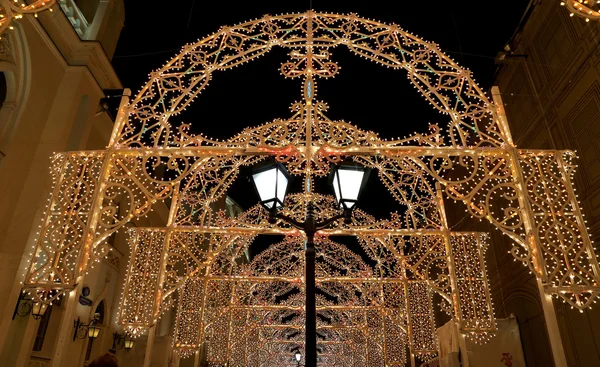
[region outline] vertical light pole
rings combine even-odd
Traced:
[[[255,170],[252,177],[255,188],[260,198],[261,204],[270,212],[270,222],[274,223],[279,219],[303,231],[306,235],[305,258],[305,367],[317,367],[316,299],[316,284],[314,235],[319,230],[325,228],[335,221],[343,218],[346,223],[351,223],[351,213],[368,178],[369,171],[363,167],[355,164],[334,165],[331,171],[330,182],[333,186],[338,205],[343,210],[343,214],[334,216],[318,223],[313,202],[307,202],[307,215],[303,223],[277,212],[283,205],[289,180],[289,175],[282,164],[278,163],[261,167]]]

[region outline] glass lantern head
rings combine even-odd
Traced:
[[[42,318],[46,312],[48,307],[48,304],[38,302],[34,302],[32,308],[32,314],[33,318],[37,320]]]
[[[252,180],[257,193],[260,199],[261,204],[269,211],[278,209],[282,207],[287,191],[289,179],[289,174],[285,168],[281,163],[272,163],[272,164],[261,166],[254,170],[252,174]]]
[[[345,210],[349,210],[353,209],[358,201],[367,181],[370,171],[370,170],[357,164],[349,163],[334,165],[331,170],[330,178],[330,182],[333,187],[336,199],[339,207]]]
[[[135,344],[135,340],[131,338],[127,337],[126,337],[124,341],[124,347],[127,351],[131,350],[134,346]]]

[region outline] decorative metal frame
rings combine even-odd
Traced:
[[[474,218],[487,221],[513,240],[512,255],[532,270],[547,292],[582,310],[599,295],[599,266],[572,184],[575,154],[571,151],[518,149],[513,142],[498,89],[493,89],[492,101],[473,81],[471,74],[440,51],[439,47],[393,26],[357,16],[311,12],[270,16],[226,28],[183,48],[178,55],[150,75],[150,80],[131,101],[124,96],[107,150],[54,154],[52,165],[53,189],[24,285],[53,295],[39,300],[47,302],[74,289],[89,269],[112,249],[105,240],[130,221],[146,216],[156,202],[170,200],[169,220],[165,228],[137,228],[131,230],[131,254],[118,321],[136,335],[155,324],[162,311],[179,304],[175,346],[184,356],[208,340],[210,362],[249,366],[289,359],[290,349],[302,342],[301,333],[290,335],[270,325],[284,325],[288,331],[301,316],[302,304],[292,298],[283,301],[272,297],[287,290],[302,294],[302,279],[294,249],[302,242],[303,234],[279,221],[272,226],[260,205],[233,219],[212,208],[243,167],[272,156],[294,175],[303,176],[304,194],[289,195],[284,214],[302,221],[308,199],[317,205],[316,213],[339,214],[332,198],[312,193],[312,177],[327,175],[330,165],[349,158],[374,170],[404,211],[382,221],[356,210],[349,225],[339,221],[316,233],[324,263],[340,269],[317,274],[322,290],[339,298],[336,304],[326,297],[318,301],[321,313],[327,312],[333,324],[354,325],[360,320],[367,320],[364,328],[323,328],[321,363],[339,365],[401,365],[405,356],[384,338],[406,338],[411,354],[426,356],[436,353],[431,294],[441,295],[440,307],[457,320],[463,333],[480,340],[496,330],[484,263],[485,234],[452,232],[448,229],[442,196],[464,203],[465,210]],[[338,46],[383,66],[404,70],[410,82],[434,108],[450,119],[446,130],[432,124],[427,131],[399,140],[382,140],[374,132],[360,130],[349,123],[327,119],[327,104],[316,99],[316,81],[336,76],[340,68],[329,58]],[[288,48],[290,58],[279,70],[286,78],[302,79],[302,100],[293,104],[291,117],[246,130],[223,142],[190,133],[188,125],[175,120],[200,93],[215,72],[227,70],[262,56],[275,47]],[[251,241],[260,234],[285,235],[278,257],[287,261],[286,267],[276,268],[256,259],[247,268],[235,263]],[[377,266],[367,266],[358,256],[336,259],[346,253],[329,237],[341,235],[355,236]],[[242,346],[257,353],[238,358]],[[364,298],[346,292],[357,286]],[[336,248],[335,256],[328,255],[327,248]]]

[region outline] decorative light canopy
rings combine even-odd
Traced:
[[[352,209],[357,202],[367,182],[370,171],[363,167],[357,164],[339,164],[332,167],[330,179],[339,207],[347,210]]]
[[[252,175],[252,181],[260,199],[262,205],[269,210],[276,210],[282,207],[286,196],[289,178],[289,174],[285,168],[281,163],[274,163],[266,166],[262,166],[254,171]]]
[[[106,241],[129,222],[147,216],[158,201],[171,204],[169,219],[165,228],[131,228],[131,252],[118,319],[134,336],[145,331],[178,300],[174,348],[188,356],[207,341],[212,364],[227,364],[229,359],[255,361],[244,366],[289,364],[294,348],[302,349],[302,264],[303,239],[300,231],[267,220],[271,208],[300,222],[312,201],[317,222],[343,212],[344,200],[343,175],[338,175],[338,198],[317,196],[312,190],[312,177],[329,175],[331,166],[348,159],[374,170],[402,210],[384,221],[354,209],[349,223],[332,222],[314,233],[318,270],[316,284],[327,294],[335,294],[337,305],[326,297],[317,297],[317,312],[322,312],[340,329],[320,327],[322,366],[369,366],[369,360],[406,361],[406,348],[414,355],[429,356],[436,353],[433,293],[441,295],[440,308],[459,321],[460,332],[484,342],[496,329],[485,264],[486,234],[451,232],[446,222],[443,196],[461,203],[473,218],[488,221],[514,242],[510,253],[539,279],[540,289],[583,311],[600,295],[600,269],[572,183],[575,170],[575,155],[572,151],[518,149],[514,144],[499,91],[493,88],[493,101],[474,82],[470,73],[443,53],[436,44],[422,40],[399,27],[351,15],[310,12],[269,16],[226,28],[187,46],[153,75],[133,100],[123,97],[107,150],[54,154],[51,171],[53,187],[23,286],[46,304],[75,289],[89,270],[112,249]],[[330,57],[342,46],[379,65],[404,70],[419,93],[449,121],[446,128],[435,125],[402,139],[384,140],[373,132],[327,117],[327,103],[317,100],[317,81],[334,77],[341,70]],[[289,57],[280,70],[284,77],[302,80],[302,99],[292,105],[292,115],[244,131],[223,142],[193,133],[176,119],[209,83],[214,74],[251,61],[277,47],[287,49]],[[260,204],[234,218],[227,218],[211,205],[221,199],[243,166],[253,166],[267,156],[285,165],[291,175],[302,176],[304,193],[285,196],[279,171],[252,179],[266,182]],[[282,235],[287,239],[271,253],[271,262],[260,256],[247,265],[242,256],[257,235]],[[332,241],[331,236],[354,236],[375,267],[370,267],[360,256]],[[366,348],[369,340],[386,340],[385,348]]]

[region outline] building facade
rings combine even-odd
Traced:
[[[122,0],[61,0],[49,11],[41,12],[38,17],[28,16],[13,24],[14,30],[2,35],[0,42],[0,178],[0,294],[0,358],[2,366],[81,366],[86,358],[92,358],[112,345],[113,310],[118,301],[119,286],[126,260],[127,245],[122,238],[112,239],[116,250],[110,258],[95,267],[84,280],[90,291],[85,304],[79,303],[75,315],[64,315],[64,304],[54,304],[39,321],[31,317],[29,302],[21,296],[21,283],[43,208],[51,186],[51,178],[48,167],[53,152],[104,148],[109,139],[113,123],[109,114],[103,111],[100,101],[106,96],[104,91],[123,89],[111,64],[111,60],[124,22],[124,5]],[[59,332],[69,329],[68,335],[73,336],[73,322],[78,318],[86,324],[95,311],[101,313],[101,334],[91,349],[86,339],[59,338]]]
[[[592,239],[596,241],[600,232],[600,94],[600,23],[569,16],[569,12],[555,1],[534,0],[513,37],[496,59],[498,66],[495,84],[499,86],[510,126],[517,146],[535,149],[572,149],[578,151],[579,167],[575,178],[580,200]],[[502,244],[502,236],[495,235],[493,252],[488,250],[490,278],[498,316],[505,317],[512,313],[516,315],[520,326],[527,366],[551,366],[552,362],[547,335],[543,337],[545,326],[539,294],[534,278],[506,252],[507,246]],[[580,312],[559,301],[554,301],[568,367],[600,365],[600,310],[596,307]]]

